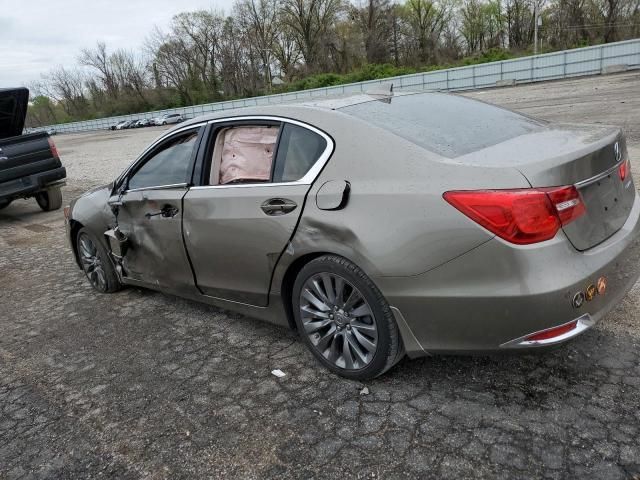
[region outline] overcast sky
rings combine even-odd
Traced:
[[[109,50],[120,48],[138,49],[156,24],[164,29],[169,23],[172,16],[182,11],[201,9],[222,9],[227,13],[231,11],[232,0],[21,0],[0,0],[0,87],[10,87],[26,85],[31,81],[40,79],[41,74],[58,65],[71,67],[77,64],[76,59],[81,48],[94,46],[97,41],[105,41]]]

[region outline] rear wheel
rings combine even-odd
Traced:
[[[93,235],[88,232],[84,227],[78,232],[77,239],[77,252],[84,272],[93,288],[102,293],[111,293],[119,290],[122,286],[115,271],[113,264],[106,251]]]
[[[350,261],[336,255],[325,255],[310,262],[301,270],[294,284],[293,295],[293,309],[298,329],[305,342],[316,358],[331,371],[350,379],[365,380],[379,376],[393,366],[404,355],[398,329],[389,306],[382,294],[364,272]]]
[[[62,194],[61,189],[57,187],[36,194],[35,197],[36,200],[41,209],[45,211],[50,211],[59,209],[62,205]]]

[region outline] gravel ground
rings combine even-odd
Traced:
[[[486,357],[438,357],[402,362],[380,379],[363,384],[344,380],[322,369],[291,332],[232,313],[158,293],[130,288],[112,296],[94,293],[72,260],[64,236],[61,212],[42,213],[32,200],[15,202],[0,214],[0,479],[152,478],[474,478],[640,478],[640,284],[595,328],[564,347],[539,355]],[[628,74],[475,92],[470,95],[553,120],[626,124],[637,178],[640,167],[640,74]],[[162,129],[59,136],[55,138],[69,172],[68,200],[91,186],[114,178]],[[276,367],[287,374],[280,380],[269,373]]]

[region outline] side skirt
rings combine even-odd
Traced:
[[[286,312],[283,305],[282,300],[279,295],[271,295],[268,307],[260,307],[227,300],[215,297],[200,294],[194,287],[193,291],[174,291],[162,288],[156,285],[149,284],[145,282],[120,276],[121,282],[126,285],[138,287],[158,291],[165,294],[172,295],[217,307],[221,309],[237,312],[246,316],[284,327],[289,328]]]

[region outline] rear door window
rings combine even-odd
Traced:
[[[280,130],[279,126],[241,125],[223,128],[217,132],[213,152],[209,185],[224,185],[240,183],[261,183],[270,181],[273,167],[273,159]]]
[[[247,123],[223,125],[217,128],[213,141],[208,180],[208,185],[226,185],[242,183],[281,183],[294,182],[303,178],[319,160],[327,147],[327,140],[321,135],[305,127],[284,121],[280,123],[276,120],[267,120],[264,125]]]
[[[277,152],[273,178],[273,182],[287,182],[299,180],[305,175],[318,160],[326,148],[327,144],[325,139],[316,133],[306,128],[293,124],[286,123],[283,128],[281,137]]]

